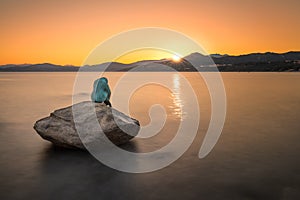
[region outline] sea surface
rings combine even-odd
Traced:
[[[210,94],[204,81],[198,73],[181,73],[180,75],[168,72],[150,72],[163,80],[171,79],[171,89],[155,84],[149,84],[138,88],[128,101],[121,97],[132,91],[124,90],[114,99],[114,92],[120,78],[124,73],[111,72],[106,74],[112,91],[112,106],[139,120],[142,126],[161,120],[159,115],[150,116],[149,111],[152,105],[159,104],[164,108],[166,119],[164,126],[155,136],[147,139],[136,138],[121,148],[136,152],[149,152],[161,148],[170,142],[175,135],[181,122],[189,113],[183,112],[182,108],[192,108],[188,96],[181,96],[185,90],[182,77],[186,78],[195,92],[199,104],[200,118],[197,135],[191,146],[180,158],[170,165],[158,171],[141,174],[129,174],[109,168],[84,151],[59,148],[42,139],[33,128],[35,121],[48,115],[56,109],[72,105],[72,95],[81,95],[88,97],[89,93],[73,94],[73,88],[76,77],[76,72],[38,73],[0,73],[0,104],[1,108],[0,123],[0,199],[166,199],[300,199],[300,73],[221,73],[226,93],[227,110],[225,122],[221,136],[213,149],[206,157],[199,159],[198,154],[210,122],[211,112]],[[134,73],[135,78],[123,81],[123,86],[142,79],[147,79],[149,73]],[[129,108],[129,112],[121,109],[124,102]]]

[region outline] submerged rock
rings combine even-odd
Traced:
[[[34,124],[34,128],[40,136],[44,139],[52,142],[53,144],[64,147],[85,149],[82,140],[86,146],[95,142],[105,142],[104,135],[113,143],[117,145],[123,144],[127,142],[137,135],[140,128],[139,122],[136,120],[113,108],[108,107],[102,103],[97,103],[86,101],[62,109],[56,110],[47,117],[39,120]],[[78,132],[81,134],[79,138]]]

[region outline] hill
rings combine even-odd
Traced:
[[[36,64],[23,64],[19,65],[9,64],[0,66],[0,72],[75,72],[79,70],[88,72],[97,71],[110,71],[114,72],[121,71],[194,71],[216,71],[216,68],[211,66],[217,66],[218,70],[223,72],[236,71],[250,72],[277,71],[300,71],[300,51],[296,51],[279,54],[270,52],[264,53],[257,53],[235,56],[215,54],[208,55],[204,55],[197,52],[191,54],[184,57],[178,62],[171,60],[173,59],[150,60],[146,60],[135,62],[130,64],[126,64],[115,62],[109,62],[96,65],[87,65],[82,67],[69,65],[67,66],[56,65],[48,63]]]

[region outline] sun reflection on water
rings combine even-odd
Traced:
[[[172,110],[172,115],[181,120],[183,119],[184,115],[184,113],[182,111],[183,103],[184,103],[181,97],[180,79],[180,75],[178,74],[173,74],[172,81],[173,79],[173,91],[172,96],[173,104],[168,107]]]

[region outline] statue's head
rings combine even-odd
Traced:
[[[105,82],[108,83],[108,79],[105,77],[101,77],[100,80]]]

